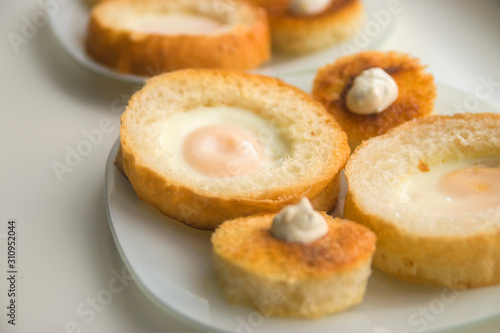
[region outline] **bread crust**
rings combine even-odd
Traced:
[[[303,91],[288,85],[277,79],[251,74],[213,70],[184,70],[158,76],[149,80],[145,87],[132,97],[126,110],[122,116],[120,130],[122,167],[139,197],[158,209],[164,214],[197,229],[213,229],[226,220],[258,213],[268,213],[277,212],[287,205],[298,202],[302,197],[308,197],[317,210],[332,211],[335,207],[340,187],[340,172],[343,168],[350,153],[345,134],[331,116],[325,111],[323,107]],[[168,93],[168,88],[163,85],[180,86],[181,82],[187,87],[193,82],[206,82],[219,90],[206,98],[213,100],[219,98],[227,100],[229,104],[238,103],[245,103],[239,94],[257,96],[262,100],[260,112],[273,113],[273,109],[266,109],[265,103],[270,99],[281,98],[295,101],[299,111],[310,113],[306,116],[317,120],[311,131],[322,131],[320,138],[336,143],[329,148],[328,154],[311,163],[318,163],[317,174],[307,175],[307,180],[290,179],[285,186],[241,193],[217,192],[199,188],[163,174],[146,161],[140,147],[135,146],[134,131],[130,130],[136,120],[133,113],[140,105],[140,101],[149,90],[161,87]],[[261,89],[265,90],[267,94],[260,96]],[[177,100],[182,101],[183,96],[175,96]],[[203,91],[196,91],[196,94],[203,94]],[[221,92],[226,96],[217,96]],[[189,94],[189,88],[184,93]],[[176,112],[186,112],[180,109]]]
[[[429,135],[430,128],[440,131],[457,130],[457,138],[466,136],[460,132],[460,127],[477,123],[477,128],[489,126],[497,132],[495,140],[500,141],[500,114],[458,114],[454,116],[433,116],[411,121],[394,129],[383,135],[365,142],[356,149],[348,163],[345,171],[349,187],[344,210],[344,217],[365,225],[377,234],[377,248],[373,261],[374,266],[389,274],[411,282],[432,284],[459,289],[481,287],[500,283],[500,223],[498,211],[490,213],[488,222],[494,226],[486,229],[477,228],[484,218],[476,214],[467,217],[466,221],[456,221],[461,223],[457,230],[447,232],[447,226],[439,226],[443,218],[439,216],[426,221],[433,231],[419,232],[403,226],[399,220],[389,218],[374,208],[373,204],[361,199],[359,186],[353,186],[360,174],[360,168],[363,162],[359,154],[364,151],[377,149],[376,143],[398,136],[400,142],[408,145],[408,137],[404,135],[411,129],[415,132],[420,131],[422,136]],[[456,142],[458,149],[454,149],[455,154],[471,158],[481,156],[500,157],[500,151],[483,148],[489,144],[479,140],[468,143]],[[450,128],[449,122],[457,122]],[[402,215],[401,219],[406,219],[407,215]],[[417,223],[409,220],[410,225]],[[366,186],[374,185],[366,182]],[[476,133],[470,133],[471,137]]]
[[[365,51],[357,54],[346,56],[337,60],[332,64],[327,65],[319,69],[314,80],[312,94],[335,118],[348,135],[349,143],[352,149],[359,145],[362,141],[386,132],[390,129],[412,119],[428,116],[432,113],[436,96],[436,87],[432,75],[426,72],[418,59],[406,54],[394,51],[389,52],[375,51]],[[352,86],[354,80],[362,71],[374,67],[381,67],[395,80],[399,88],[399,94],[395,102],[381,113],[370,115],[359,115],[349,111],[346,105],[346,99],[347,93]]]
[[[255,68],[270,59],[270,34],[267,16],[264,10],[253,4],[245,1],[227,0],[221,0],[225,6],[230,6],[231,11],[218,12],[212,0],[201,0],[197,1],[189,0],[150,0],[146,1],[126,0],[103,1],[93,7],[87,31],[86,46],[87,53],[96,61],[118,72],[123,73],[150,76],[161,73],[186,68],[216,68],[236,70],[247,70]],[[141,12],[155,12],[167,10],[171,7],[190,8],[196,12],[198,7],[211,8],[212,17],[227,21],[232,14],[238,20],[244,20],[239,24],[232,26],[230,30],[214,34],[200,35],[168,35],[140,32],[127,29],[117,23],[117,18],[113,17],[113,12],[120,8],[124,8]]]
[[[85,3],[90,7],[92,7],[98,3],[103,1],[105,0],[84,0]]]
[[[325,11],[314,15],[298,15],[294,14],[289,11],[290,0],[254,0],[266,9],[268,13],[271,27],[272,40],[273,48],[276,52],[289,55],[296,55],[305,54],[321,50],[345,40],[353,36],[361,27],[364,21],[364,7],[361,0],[334,0]]]
[[[350,221],[337,219],[322,213],[329,226],[328,233],[319,239],[306,244],[283,241],[274,237],[270,231],[274,214],[256,215],[224,222],[212,235],[213,257],[219,281],[230,301],[248,303],[252,304],[265,314],[274,316],[315,318],[344,309],[362,300],[370,271],[370,263],[375,250],[376,236],[369,229]],[[266,292],[276,293],[277,289],[281,292],[284,300],[281,304],[274,304],[272,313],[264,313],[268,310],[261,305],[263,300],[271,300],[272,296]],[[344,288],[350,290],[350,294],[339,297]],[[315,286],[321,286],[320,294],[316,294]],[[350,283],[360,282],[351,289]],[[310,302],[307,307],[304,302]]]

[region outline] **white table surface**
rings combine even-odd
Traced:
[[[47,25],[41,27],[15,51],[8,39],[13,33],[21,34],[25,19],[31,20],[40,10],[39,0],[0,1],[0,95],[1,99],[0,140],[1,153],[0,178],[0,332],[199,332],[168,315],[149,301],[131,282],[104,305],[98,305],[85,316],[77,314],[78,309],[91,309],[90,305],[117,273],[125,269],[113,241],[107,221],[104,200],[104,167],[109,150],[118,135],[119,117],[127,98],[136,87],[94,74],[76,64],[59,46]],[[402,12],[393,16],[397,23],[391,35],[377,47],[384,49],[395,49],[411,52],[428,65],[436,80],[451,85],[474,95],[483,80],[500,81],[500,0],[412,0],[402,0]],[[1,235],[6,233],[8,219],[17,219],[18,249],[17,326],[7,325],[6,241]],[[99,129],[100,124],[110,121],[112,128],[102,135],[86,156],[58,179],[53,169],[54,162],[64,163],[69,149],[75,149],[85,138],[83,132]],[[496,333],[500,332],[500,316],[447,331],[463,333],[473,332]],[[500,86],[496,85],[486,100],[500,110]]]

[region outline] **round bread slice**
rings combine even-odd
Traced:
[[[425,174],[435,168],[454,161],[470,161],[478,159],[494,159],[500,164],[500,114],[459,114],[452,116],[432,116],[408,122],[383,135],[370,139],[358,147],[349,160],[345,172],[349,187],[343,216],[371,228],[378,235],[377,250],[374,257],[374,265],[387,273],[409,281],[447,286],[451,288],[464,288],[490,285],[500,283],[500,207],[468,212],[445,212],[418,208],[404,190],[412,176]],[[432,195],[432,185],[422,189],[422,196]]]
[[[254,4],[241,0],[150,0],[146,1],[128,0],[102,1],[92,8],[86,39],[86,51],[94,60],[119,72],[149,76],[178,69],[191,68],[218,68],[236,70],[247,70],[257,67],[270,58],[270,35],[266,11]],[[168,15],[189,15],[209,20],[210,24],[221,25],[217,30],[194,34],[183,32],[175,32],[171,34],[160,29]],[[140,26],[147,24],[153,25],[158,30],[150,31]],[[179,28],[182,23],[178,23],[175,28]]]
[[[225,222],[213,233],[212,238],[214,267],[220,284],[229,302],[253,305],[266,316],[317,318],[345,309],[361,302],[364,296],[368,279],[371,273],[371,261],[375,249],[376,237],[369,229],[353,222],[332,217],[323,213],[329,227],[328,233],[315,241],[306,244],[284,241],[273,236],[270,231],[274,214],[257,215]]]
[[[292,13],[289,8],[291,0],[252,0],[258,3],[267,10],[271,26],[272,44],[273,48],[277,53],[281,53],[287,55],[298,55],[310,53],[324,49],[328,47],[339,43],[353,36],[361,28],[364,21],[364,7],[361,0],[332,0],[327,9],[320,13],[311,15],[301,15]]]
[[[436,96],[436,88],[433,76],[425,71],[425,67],[421,65],[418,59],[399,52],[366,51],[337,59],[333,64],[326,65],[318,70],[314,81],[312,93],[313,97],[325,106],[328,111],[332,114],[346,132],[352,149],[359,145],[362,141],[381,134],[409,120],[430,115],[433,109]],[[346,97],[353,84],[354,79],[363,71],[375,67],[380,67],[396,81],[399,89],[399,94],[396,100],[381,113],[370,115],[359,115],[352,112],[346,107]]]
[[[306,93],[277,79],[251,74],[218,70],[196,70],[192,69],[173,72],[151,78],[143,88],[133,96],[121,118],[120,127],[122,168],[132,184],[138,196],[160,210],[163,214],[196,228],[213,229],[225,220],[260,213],[277,212],[287,205],[298,202],[303,196],[309,198],[316,209],[330,211],[335,207],[340,187],[340,174],[350,153],[346,136],[330,114]],[[268,126],[260,130],[259,136],[265,137],[270,132],[280,136],[289,148],[281,163],[271,168],[265,168],[244,176],[213,178],[171,165],[172,152],[165,148],[174,141],[162,142],[162,135],[170,121],[181,114],[203,107],[228,106],[244,108],[267,122]],[[173,144],[183,145],[182,141]]]

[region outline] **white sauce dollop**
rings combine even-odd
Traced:
[[[346,104],[349,110],[357,114],[366,115],[380,113],[392,104],[397,99],[399,91],[398,86],[394,79],[381,68],[375,67],[364,71],[354,79],[354,84],[347,94]]]
[[[286,207],[278,214],[274,218],[271,228],[271,233],[277,238],[290,242],[310,243],[324,236],[328,231],[328,224],[322,215],[314,210],[310,202],[307,198],[302,198],[300,202],[295,205],[290,205]]]
[[[290,3],[290,11],[295,14],[302,15],[313,15],[322,12],[327,9],[331,2],[331,0],[292,0]]]

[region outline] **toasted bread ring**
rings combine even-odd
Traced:
[[[313,97],[325,106],[325,107],[335,118],[348,135],[349,143],[352,149],[359,145],[365,139],[385,133],[390,129],[412,119],[428,116],[433,110],[436,92],[433,76],[425,72],[425,67],[421,65],[419,60],[402,53],[396,52],[366,51],[357,54],[346,56],[337,60],[332,64],[319,68],[315,78],[312,93]],[[355,77],[365,70],[374,67],[381,67],[395,80],[399,88],[399,94],[395,102],[393,103],[381,113],[370,115],[359,115],[349,111],[346,105],[346,96],[353,83]]]
[[[350,153],[346,136],[330,114],[306,93],[277,79],[256,75],[218,70],[182,70],[151,78],[142,90],[134,95],[122,116],[120,129],[122,168],[140,198],[150,203],[164,214],[193,227],[203,229],[213,229],[225,220],[257,213],[276,212],[289,204],[298,202],[304,196],[310,199],[315,209],[329,211],[335,207],[340,185],[340,174]],[[280,166],[267,170],[260,170],[250,175],[232,178],[201,178],[190,171],[174,170],[168,164],[168,152],[160,149],[160,128],[171,117],[198,107],[220,105],[241,107],[257,114],[270,123],[270,127],[286,139],[291,148],[290,153]]]
[[[151,0],[145,1],[125,0],[103,1],[92,8],[86,41],[86,50],[92,58],[118,72],[149,76],[184,68],[217,68],[237,70],[248,70],[258,66],[270,58],[270,41],[268,21],[265,11],[254,4],[235,0],[220,0],[216,2],[209,0]],[[167,13],[174,11],[190,12],[218,20],[230,26],[228,30],[210,34],[196,35],[181,34],[173,35],[136,31],[126,25],[127,21],[137,16],[150,13]]]
[[[257,215],[225,222],[212,234],[213,258],[218,280],[229,301],[251,304],[268,316],[316,318],[345,309],[362,301],[365,291],[368,278],[371,272],[370,266],[375,247],[376,237],[369,229],[353,222],[331,217],[323,213],[329,227],[328,233],[319,239],[307,244],[288,242],[276,238],[269,232],[274,215]]]
[[[278,53],[290,55],[296,55],[305,54],[321,50],[345,40],[353,36],[363,24],[364,20],[364,6],[360,0],[334,0],[326,10],[318,14],[310,15],[299,15],[291,13],[289,9],[290,0],[254,0],[266,9],[268,13],[271,26],[272,41],[273,49]]]
[[[419,172],[422,160],[431,168],[448,159],[500,158],[500,114],[458,114],[454,116],[432,116],[410,121],[380,136],[371,139],[360,145],[352,155],[345,170],[349,188],[344,211],[344,217],[365,225],[377,234],[378,242],[373,264],[385,272],[408,281],[446,286],[452,288],[478,287],[500,283],[500,206],[486,211],[454,215],[418,210],[399,197],[397,193],[407,175]]]

